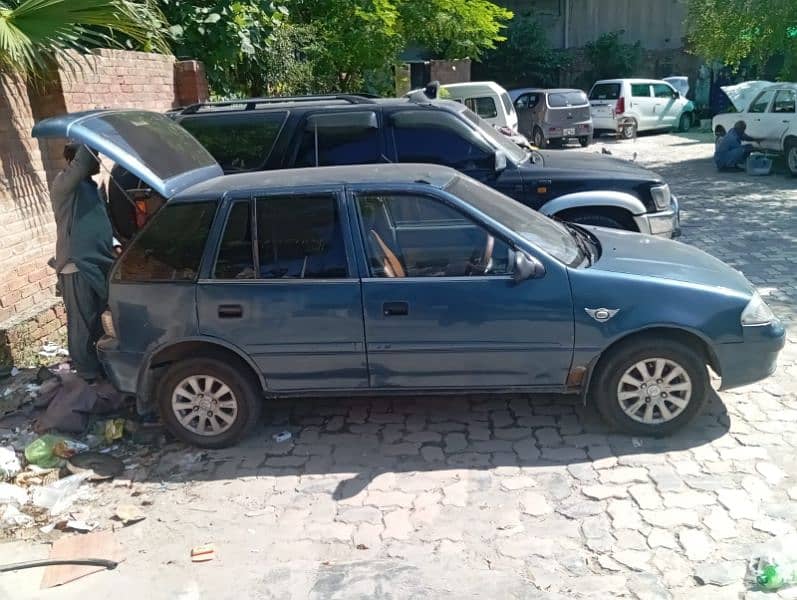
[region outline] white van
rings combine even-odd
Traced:
[[[694,123],[694,105],[666,81],[649,79],[613,79],[599,81],[594,84],[589,95],[595,134],[606,133],[617,133],[624,138],[631,139],[637,131],[647,131],[663,129],[676,129],[686,132]]]
[[[508,127],[513,131],[517,131],[518,125],[518,117],[513,104],[507,91],[495,82],[486,81],[484,82],[471,82],[442,85],[441,89],[440,98],[449,98],[465,104],[470,109],[495,127]]]

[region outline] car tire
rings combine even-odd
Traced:
[[[634,139],[637,134],[637,125],[636,121],[632,120],[627,123],[623,124],[619,129],[619,137],[626,140]]]
[[[157,398],[162,420],[170,432],[179,439],[193,445],[205,448],[225,448],[243,439],[260,418],[263,402],[258,385],[251,374],[234,365],[214,358],[199,357],[179,361],[172,364],[163,375],[157,389]],[[187,420],[188,415],[194,413],[195,417]],[[218,433],[213,433],[214,427],[219,429]]]
[[[581,147],[585,148],[589,146],[592,140],[591,136],[582,136],[578,138],[579,143]]]
[[[797,177],[797,140],[792,139],[786,143],[785,148],[786,165],[792,176]]]
[[[628,230],[628,227],[623,225],[620,221],[610,216],[595,213],[585,212],[579,212],[564,216],[563,220],[580,225],[589,226],[596,226],[614,229]]]
[[[678,128],[679,132],[687,132],[691,129],[692,123],[692,118],[690,113],[685,113],[680,116],[679,122],[679,126]]]
[[[592,381],[590,397],[606,422],[615,429],[633,435],[660,437],[668,435],[682,428],[699,414],[706,402],[710,387],[707,369],[700,352],[692,346],[673,339],[650,338],[635,340],[612,349],[600,361]],[[646,373],[642,373],[640,365],[644,365]],[[652,389],[651,396],[645,396]]]
[[[532,139],[532,144],[536,147],[540,149],[544,149],[547,145],[544,135],[541,129],[535,127]]]

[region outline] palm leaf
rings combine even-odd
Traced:
[[[166,27],[165,19],[152,0],[0,0],[0,71],[17,73],[35,78],[44,75],[56,60],[75,61],[74,55],[69,52],[87,53],[91,48],[120,46],[119,38],[126,38],[148,50],[170,52],[163,32]]]

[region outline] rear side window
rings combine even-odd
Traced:
[[[255,275],[253,252],[250,202],[246,200],[236,202],[230,212],[219,250],[214,271],[214,277],[218,279],[253,279]]]
[[[773,105],[772,112],[779,113],[787,113],[794,114],[797,110],[797,92],[790,90],[781,90],[777,92]]]
[[[651,88],[650,84],[631,84],[631,95],[634,97],[651,97]]]
[[[565,92],[548,94],[548,105],[552,108],[560,108],[564,107],[585,105],[587,102],[587,97],[583,92],[578,91],[574,92]]]
[[[299,167],[370,164],[381,162],[380,140],[377,116],[375,112],[342,112],[329,114],[313,115],[308,119],[304,128],[294,166]]]
[[[619,99],[621,91],[621,84],[617,83],[603,83],[594,85],[590,93],[589,100],[615,100]]]
[[[653,91],[656,98],[663,99],[667,99],[674,98],[677,94],[670,86],[663,84],[653,84]]]
[[[114,280],[132,282],[163,281],[192,281],[196,279],[209,230],[216,211],[216,202],[167,205],[156,214],[150,224],[134,241],[122,259],[119,267],[115,272]]]
[[[749,111],[751,113],[764,113],[767,109],[774,94],[774,91],[768,90],[763,92],[757,96],[750,106]]]
[[[319,279],[344,278],[348,276],[345,248],[336,195],[323,195],[264,197],[256,199],[256,206],[258,239],[259,277],[266,279]]]
[[[248,113],[225,115],[205,115],[184,119],[179,123],[188,131],[209,151],[226,172],[236,172],[260,169],[265,164],[276,142],[287,116],[286,111],[255,114]]]
[[[477,98],[469,98],[464,101],[465,105],[477,114],[483,118],[495,118],[498,114],[496,105],[494,99],[490,97],[479,97]]]

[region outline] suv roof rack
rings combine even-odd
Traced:
[[[177,110],[178,114],[194,114],[205,109],[216,112],[242,110],[255,110],[269,104],[329,101],[340,101],[352,104],[374,104],[374,96],[363,94],[335,94],[333,95],[313,95],[286,97],[273,97],[238,99],[224,101],[195,103]]]

